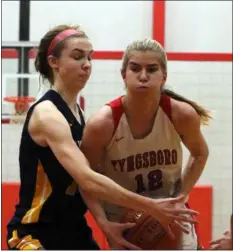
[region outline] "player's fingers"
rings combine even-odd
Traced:
[[[209,250],[219,250],[220,249],[220,245],[218,244],[219,245],[214,245],[209,248]]]
[[[193,215],[199,215],[200,213],[194,210],[190,209],[176,209],[178,208],[174,209],[175,208],[171,209],[166,209],[165,211],[169,212],[176,215],[184,214]]]
[[[125,230],[123,229],[128,229],[133,227],[137,224],[136,223],[132,223],[129,222],[121,224],[122,229]]]
[[[169,212],[168,216],[174,221],[174,220],[188,222],[194,224],[198,223],[197,219],[195,219],[192,217],[185,215],[180,215],[179,213],[175,213],[179,211],[175,210],[171,210],[173,211]]]
[[[177,221],[174,222],[174,223],[179,226],[182,231],[183,232],[187,234],[189,234],[189,230],[179,222]]]
[[[224,233],[224,235],[228,235],[230,231],[228,230],[227,229]]]
[[[214,240],[210,241],[210,245],[220,244],[219,243],[221,242],[222,238],[221,238]]]
[[[198,221],[196,219],[189,217],[181,215],[177,216],[174,216],[174,220],[175,219],[180,222],[180,221],[187,222],[194,224],[198,223]]]

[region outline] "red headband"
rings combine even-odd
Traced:
[[[57,44],[69,37],[76,34],[80,34],[81,33],[76,30],[72,29],[67,29],[63,31],[56,35],[54,38],[51,42],[48,49],[47,55],[49,56]]]

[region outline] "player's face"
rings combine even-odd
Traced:
[[[155,92],[156,94],[160,94],[163,86],[166,80],[166,74],[162,70],[160,60],[160,55],[157,53],[149,51],[142,52],[138,51],[134,51],[129,58],[128,64],[125,73],[122,72],[122,76],[123,78],[128,92],[135,93],[134,92],[147,94],[148,93]]]
[[[84,38],[70,38],[65,42],[65,46],[61,53],[57,63],[58,66],[57,71],[60,77],[65,84],[76,89],[81,90],[85,85],[90,76],[92,68],[91,59],[93,50],[92,45],[88,39]]]

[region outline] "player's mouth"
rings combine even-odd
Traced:
[[[137,89],[144,90],[150,89],[149,88],[149,86],[140,86],[138,87],[137,88]]]
[[[80,77],[80,78],[84,80],[89,78],[89,75],[87,74],[83,74],[78,76]]]

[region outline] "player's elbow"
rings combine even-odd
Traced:
[[[201,155],[203,159],[203,160],[207,161],[207,160],[209,156],[209,150],[208,145],[206,145],[203,150],[203,151]]]
[[[203,166],[205,165],[208,159],[209,154],[209,150],[208,147],[206,147],[200,152],[195,157],[194,155],[194,159],[200,164],[203,164]]]

